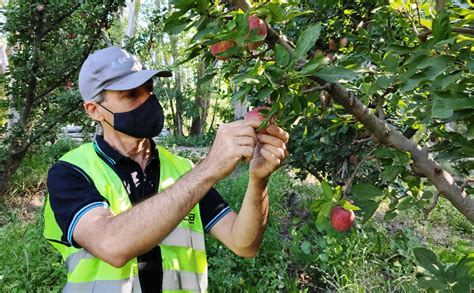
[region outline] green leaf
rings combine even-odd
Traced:
[[[432,33],[434,38],[438,40],[443,40],[449,38],[449,37],[451,30],[450,22],[449,17],[449,13],[444,9],[440,11],[439,11],[434,20],[433,19],[432,29]]]
[[[355,195],[358,199],[369,199],[377,197],[381,195],[382,195],[382,190],[379,188],[373,185],[369,184],[356,184],[358,185],[353,185],[351,189],[351,193]]]
[[[178,9],[187,11],[187,10],[191,9],[196,1],[186,0],[174,0],[172,1],[175,7],[176,8]]]
[[[163,29],[165,33],[166,32],[172,35],[178,34],[184,30],[188,25],[192,21],[187,18],[181,17],[177,18],[171,17],[165,21],[165,25]]]
[[[393,211],[387,211],[384,216],[384,221],[390,221],[394,219],[395,219],[398,214],[399,213],[395,210],[391,210]]]
[[[303,75],[312,74],[321,67],[321,66],[324,62],[324,56],[321,54],[319,54],[309,62],[305,64],[299,72],[299,74]]]
[[[203,77],[201,78],[197,81],[197,85],[201,85],[206,83],[210,81],[215,76],[216,76],[217,73],[210,73],[208,74],[207,74]]]
[[[323,194],[325,199],[330,200],[333,198],[333,191],[330,185],[325,181],[324,181],[320,183],[323,190]]]
[[[298,98],[298,96],[294,96],[292,99],[292,107],[296,114],[297,113],[301,113],[301,109],[302,109],[300,102]]]
[[[422,247],[418,247],[413,249],[413,252],[416,259],[419,265],[437,277],[442,277],[444,272],[444,266],[439,260],[436,254],[434,253],[429,249]]]
[[[271,86],[266,86],[261,89],[260,89],[255,97],[256,100],[263,101],[265,100],[265,98],[269,97],[274,90]]]
[[[296,60],[303,56],[312,48],[319,37],[321,29],[321,25],[322,24],[318,23],[309,27],[299,35],[296,45],[295,51],[293,53],[293,59]]]
[[[306,254],[310,254],[311,252],[311,245],[308,241],[304,241],[300,246],[301,250]]]
[[[459,279],[467,279],[471,281],[472,283],[474,280],[474,252],[471,252],[462,259],[458,263],[456,266],[456,277]]]
[[[333,66],[329,67],[326,67],[322,69],[318,72],[314,74],[316,76],[328,82],[336,82],[340,80],[346,80],[351,81],[356,79],[357,77],[356,73],[355,73],[351,70],[347,69],[343,67]]]
[[[325,219],[327,219],[329,216],[331,210],[333,206],[333,202],[332,201],[328,201],[324,203],[320,206],[320,210],[318,216],[318,217],[320,216]]]
[[[388,182],[393,181],[402,169],[400,166],[396,166],[392,165],[393,166],[384,166],[384,170],[382,174],[382,177]]]
[[[221,29],[217,21],[212,21],[214,22],[207,23],[204,29],[197,31],[196,34],[192,37],[191,41],[194,43],[200,40],[204,37],[208,35],[212,35],[218,33]]]
[[[387,72],[393,72],[391,73],[397,72],[398,68],[398,65],[400,61],[400,57],[397,55],[392,54],[388,54],[382,63],[385,67]]]
[[[446,289],[446,288],[448,284],[445,282],[429,276],[424,276],[419,278],[417,283],[420,288],[427,289],[437,289],[439,290]]]
[[[406,210],[414,206],[414,205],[413,201],[411,197],[404,197],[397,206],[397,209],[400,211]]]
[[[426,59],[417,66],[418,69],[421,69],[434,66],[436,67],[440,67],[444,69],[455,62],[455,58],[450,56],[442,55],[440,56],[431,57],[427,59]]]
[[[272,21],[276,22],[280,22],[284,20],[285,20],[285,18],[283,14],[283,10],[284,11],[281,6],[276,3],[269,3],[265,5],[268,7],[271,14]]]
[[[275,53],[276,64],[282,67],[286,67],[288,64],[290,60],[290,56],[288,52],[282,45],[278,44],[276,44],[274,49]]]
[[[347,210],[357,211],[362,210],[357,206],[352,204],[348,201],[346,200],[342,203],[342,207]]]
[[[246,14],[242,13],[238,13],[236,17],[236,23],[237,31],[243,35],[244,35],[248,34],[248,30],[249,30],[247,18]]]
[[[452,116],[454,111],[463,110],[469,110],[474,109],[474,98],[442,98],[437,95],[433,95],[432,111],[431,116],[433,118],[437,118],[446,119]]]
[[[240,99],[246,95],[253,87],[253,86],[254,85],[248,84],[242,87],[236,92],[232,95],[231,100],[233,102],[234,102]]]
[[[442,100],[443,99],[434,99],[433,103],[432,104],[432,108],[431,117],[434,118],[446,119],[451,117],[453,114],[453,109],[450,109],[446,107],[445,106]]]
[[[358,214],[362,216],[363,220],[363,222],[365,222],[370,219],[378,208],[381,202],[377,202],[372,200],[356,200],[356,205],[361,209],[359,213]]]

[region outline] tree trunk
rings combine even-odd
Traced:
[[[128,9],[128,20],[127,29],[126,27],[125,35],[129,37],[129,38],[133,38],[135,34],[136,18],[137,14],[136,5],[140,1],[135,2],[134,0],[129,0],[127,5]]]
[[[181,74],[178,68],[175,71],[175,89],[176,93],[175,97],[176,101],[175,103],[176,109],[175,117],[176,125],[176,133],[174,133],[178,136],[183,136],[183,130],[182,111],[183,107],[182,105],[182,101],[183,97],[181,85]]]
[[[446,5],[446,0],[436,0],[436,3],[435,8],[437,11],[441,11],[441,10],[445,9]]]
[[[207,114],[208,99],[205,98],[205,91],[203,85],[197,85],[196,88],[195,103],[198,111],[197,115],[194,116],[192,120],[190,132],[190,136],[198,136],[202,133],[203,125],[206,120]],[[204,60],[199,65],[197,72],[197,79],[204,77],[205,73],[205,69],[206,65]]]
[[[9,155],[5,163],[5,170],[0,170],[0,198],[3,198],[6,194],[8,186],[8,182],[9,183],[11,178],[15,172],[19,167],[22,161],[26,154],[26,151],[21,154],[16,156],[13,156]]]
[[[248,111],[247,110],[247,106],[245,105],[245,101],[243,102],[238,101],[234,103],[234,119],[236,120],[241,119],[245,116]]]

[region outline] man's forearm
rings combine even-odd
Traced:
[[[108,249],[110,254],[115,255],[120,259],[119,263],[125,263],[130,259],[148,251],[161,242],[183,219],[188,213],[201,199],[216,182],[218,180],[210,176],[206,169],[206,165],[198,165],[198,166],[178,180],[177,182],[164,191],[144,201],[125,212],[107,219],[104,228],[102,243],[103,249]]]
[[[260,245],[265,227],[267,223],[269,210],[268,187],[267,189],[268,179],[262,180],[254,179],[250,178],[247,190],[239,213],[234,222],[232,229],[232,237],[237,247],[253,250],[256,253]]]

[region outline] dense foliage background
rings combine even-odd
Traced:
[[[111,44],[121,46],[138,55],[147,67],[172,69],[174,78],[155,82],[155,90],[165,108],[170,136],[158,138],[165,146],[208,146],[219,123],[231,121],[240,115],[242,108],[268,105],[267,117],[275,116],[278,124],[290,131],[290,157],[284,168],[272,178],[272,219],[260,254],[256,259],[242,260],[231,255],[217,243],[209,240],[211,288],[271,290],[373,290],[380,288],[384,291],[442,290],[468,292],[474,285],[474,255],[473,242],[474,202],[472,198],[474,175],[474,71],[474,15],[471,3],[460,1],[387,1],[375,0],[345,1],[170,1],[95,1],[71,2],[15,0],[4,3],[3,47],[9,66],[2,74],[2,94],[0,101],[1,146],[0,151],[1,237],[3,247],[1,256],[0,289],[60,288],[63,272],[58,259],[40,237],[40,220],[31,202],[42,198],[47,167],[75,144],[59,137],[60,128],[72,123],[82,125],[84,134],[92,131],[91,122],[82,114],[76,80],[79,67],[89,52]],[[358,224],[349,232],[338,233],[329,225],[329,212],[335,204],[356,211]],[[246,186],[245,165],[218,188],[236,210]],[[265,37],[250,29],[247,20],[251,15],[260,17],[269,28]],[[219,60],[211,54],[209,47],[222,41],[232,41],[235,45],[218,56],[227,60]],[[175,150],[198,162],[205,153],[205,149],[181,148]],[[39,259],[46,254],[50,265],[41,265]],[[261,44],[252,49],[248,43]]]

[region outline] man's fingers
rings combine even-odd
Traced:
[[[289,134],[281,128],[274,124],[270,124],[266,129],[267,133],[273,136],[275,136],[281,139],[286,143],[288,142],[289,138]]]
[[[235,137],[242,136],[246,136],[253,137],[256,141],[257,139],[255,131],[253,127],[243,124],[235,124],[235,122],[239,122],[241,120],[230,123],[221,125],[218,130],[218,132],[222,133],[222,135],[229,135]]]
[[[277,137],[266,134],[260,133],[258,135],[257,133],[258,142],[262,144],[269,144],[274,146],[280,148],[286,149],[286,145],[284,141],[281,139]]]
[[[281,162],[281,161],[276,155],[264,148],[263,147],[260,151],[261,156],[275,168],[275,169],[280,166]]]
[[[250,161],[252,159],[254,151],[254,148],[249,146],[240,146],[237,148],[240,158],[246,162]]]
[[[237,120],[229,123],[225,123],[230,127],[236,127],[249,126],[253,128],[253,129],[257,129],[261,124],[263,121],[256,119],[240,119],[242,120]]]
[[[280,160],[284,160],[286,156],[285,154],[285,150],[283,148],[279,148],[269,144],[264,144],[261,149],[264,150],[265,150],[271,153]]]
[[[235,143],[240,146],[249,146],[253,148],[255,147],[256,143],[255,139],[253,137],[245,136],[237,136],[239,137],[235,137],[234,140]]]

